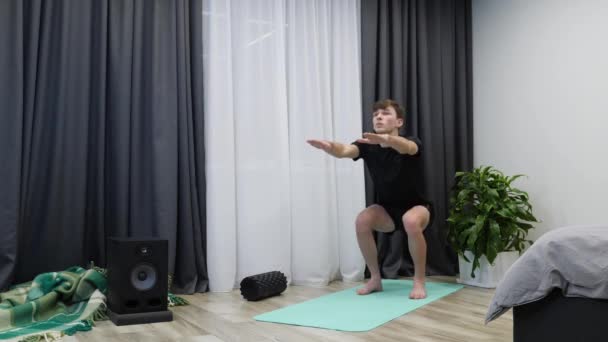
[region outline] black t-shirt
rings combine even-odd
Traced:
[[[359,156],[353,160],[363,159],[374,183],[376,194],[376,204],[401,207],[416,204],[429,203],[424,193],[424,183],[421,153],[423,152],[423,146],[420,140],[415,137],[407,137],[405,138],[416,143],[418,147],[416,155],[401,154],[391,147],[383,147],[379,145],[353,142],[359,149]]]

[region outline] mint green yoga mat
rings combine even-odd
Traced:
[[[459,284],[430,282],[426,282],[427,298],[415,300],[409,299],[409,293],[413,285],[412,280],[395,280],[387,279],[382,281],[384,291],[362,296],[356,294],[357,287],[322,296],[317,298],[259,315],[253,318],[258,321],[270,322],[321,328],[344,331],[368,331],[438,299],[461,289],[463,286]]]

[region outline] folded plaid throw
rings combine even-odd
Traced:
[[[23,341],[53,340],[64,335],[71,335],[79,331],[90,331],[94,320],[105,316],[105,295],[107,284],[105,275],[93,269],[86,270],[80,267],[76,266],[60,272],[53,272],[40,274],[32,281],[14,286],[8,291],[0,294],[0,340],[13,339],[19,339]]]
[[[92,265],[90,270],[75,266],[60,272],[53,272],[40,274],[32,281],[14,286],[8,291],[0,294],[0,340],[27,341],[25,342],[58,340],[65,335],[72,335],[79,331],[90,331],[95,321],[107,320],[106,293],[107,287],[106,270]],[[172,307],[190,304],[186,300],[168,292],[168,306]],[[172,280],[170,275],[169,284]]]

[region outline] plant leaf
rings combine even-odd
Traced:
[[[449,216],[446,220],[449,226],[447,237],[449,242],[458,254],[464,256],[464,251],[471,251],[473,255],[472,277],[479,266],[479,258],[485,255],[492,264],[499,252],[509,250],[516,250],[521,253],[527,244],[532,244],[526,238],[529,230],[533,228],[532,222],[539,222],[533,214],[528,193],[519,189],[512,187],[512,183],[523,175],[506,176],[501,171],[489,166],[482,165],[469,171],[460,171],[455,174],[455,183],[450,191],[449,202]]]

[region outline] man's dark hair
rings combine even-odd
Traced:
[[[394,108],[397,115],[397,118],[404,119],[404,109],[395,101],[391,99],[385,99],[379,101],[374,104],[373,110],[374,112],[380,109],[387,109],[388,107],[392,107]]]

